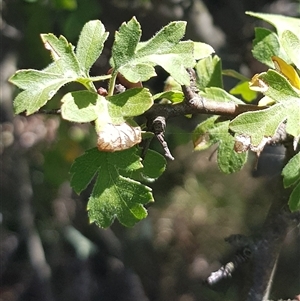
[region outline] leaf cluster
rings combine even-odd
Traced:
[[[108,227],[116,217],[124,226],[131,226],[148,215],[144,205],[154,200],[151,189],[143,183],[155,180],[162,174],[166,167],[166,159],[158,153],[149,149],[144,157],[138,145],[142,139],[152,137],[151,133],[146,133],[143,125],[137,124],[135,117],[142,115],[156,103],[167,102],[175,104],[185,101],[181,86],[190,86],[190,76],[186,69],[194,68],[197,74],[196,84],[199,91],[199,96],[219,103],[232,102],[240,106],[245,103],[232,94],[241,94],[246,102],[253,101],[258,91],[273,100],[274,105],[254,112],[246,112],[231,120],[215,116],[209,118],[197,126],[193,135],[195,150],[202,150],[218,142],[218,165],[223,172],[229,173],[241,170],[247,159],[247,152],[235,152],[235,136],[242,135],[249,137],[251,146],[258,146],[265,137],[272,137],[281,123],[286,122],[287,133],[296,138],[300,136],[300,87],[295,87],[289,72],[271,69],[257,76],[256,80],[264,85],[264,90],[257,89],[258,85],[254,82],[255,90],[248,86],[249,79],[232,70],[222,70],[221,60],[209,45],[188,40],[182,41],[185,33],[186,23],[181,21],[171,22],[147,41],[140,41],[142,33],[140,23],[133,17],[129,22],[123,23],[115,34],[110,63],[112,72],[94,77],[89,74],[91,67],[101,54],[108,34],[100,20],[91,21],[85,24],[75,48],[64,36],[57,37],[51,33],[40,35],[45,47],[50,52],[53,62],[43,70],[26,69],[17,71],[9,81],[22,90],[14,99],[14,108],[16,115],[24,112],[28,115],[38,112],[65,85],[74,81],[82,85],[82,90],[69,92],[62,97],[60,110],[62,118],[71,122],[94,124],[98,140],[97,147],[88,150],[73,163],[71,170],[71,185],[77,193],[81,193],[94,179],[92,192],[88,204],[89,219],[102,227]],[[288,64],[292,63],[297,76],[300,66],[300,34],[293,29],[299,25],[295,19],[276,16],[250,13],[254,16],[261,18],[276,26],[277,34],[265,29],[256,29],[253,54],[258,60],[273,68],[272,56],[281,57]],[[288,163],[283,172],[285,187],[298,184],[291,196],[290,209],[295,210],[300,208],[300,201],[295,196],[299,192],[299,154]],[[160,66],[169,73],[168,90],[154,95],[148,89],[143,87],[141,83],[156,75],[155,66]],[[236,77],[240,83],[228,93],[223,90],[223,75]],[[98,93],[94,83],[98,81],[107,81],[107,93]],[[116,84],[119,79],[124,81],[127,89],[116,94]]]

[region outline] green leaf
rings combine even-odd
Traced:
[[[171,101],[172,103],[176,103],[181,102],[184,98],[183,92],[181,91],[167,91],[159,93],[153,95],[153,100],[162,99],[167,99]]]
[[[281,104],[275,114],[277,116],[284,116],[287,120],[286,129],[287,133],[297,138],[300,134],[300,96],[293,88],[289,81],[283,76],[274,70],[268,70],[268,73],[261,73],[260,77],[269,87],[267,91],[264,94],[274,100],[281,103]],[[273,127],[274,129],[276,126],[276,122]]]
[[[276,71],[274,70],[269,70],[268,72],[260,74],[259,77],[266,85],[267,89],[264,94],[277,102],[277,104],[269,108],[260,111],[243,113],[231,121],[230,125],[230,129],[239,134],[245,134],[251,137],[251,144],[257,146],[264,137],[271,137],[275,134],[278,127],[282,122],[286,120],[286,129],[287,133],[295,137],[300,136],[300,96],[293,88],[287,79]]]
[[[205,88],[205,91],[200,91],[200,95],[208,99],[220,102],[233,102],[239,104],[243,104],[243,102],[239,99],[230,94],[224,90],[220,88],[216,87],[213,87],[209,88]]]
[[[165,157],[160,154],[157,152],[152,150],[148,150],[145,157],[142,162],[143,166],[143,168],[141,171],[143,178],[145,178],[149,181],[155,180],[156,179],[161,176],[164,171],[165,171],[167,162],[166,161]]]
[[[218,165],[221,171],[225,173],[232,173],[240,170],[247,161],[247,152],[243,153],[236,153],[234,150],[234,138],[228,131],[229,121],[220,121],[219,116],[214,116],[209,118],[197,126],[193,134],[193,141],[195,150],[202,150],[206,149],[215,143],[219,143],[217,157]]]
[[[215,53],[214,49],[209,45],[205,43],[198,42],[194,42],[194,58],[197,60],[199,60],[209,56],[214,53]]]
[[[52,34],[41,34],[41,37],[46,49],[50,51],[52,57],[56,64],[56,68],[58,69],[60,74],[67,78],[72,78],[73,80],[78,77],[85,76],[81,72],[79,64],[74,52],[74,46],[67,41],[65,37],[61,36],[58,38]]]
[[[130,61],[134,57],[136,48],[141,36],[142,31],[139,23],[134,16],[128,23],[123,23],[115,34],[115,40],[112,49],[112,58],[111,62],[113,68],[118,69],[125,63]]]
[[[112,54],[111,65],[115,70],[120,72],[125,78],[131,82],[145,81],[156,75],[154,66],[159,65],[167,71],[177,81],[181,84],[189,85],[189,76],[185,68],[194,66],[194,60],[193,56],[194,46],[193,42],[189,41],[185,42],[179,42],[184,35],[186,22],[172,22],[163,28],[152,38],[148,41],[139,43],[141,35],[140,23],[134,18],[127,23],[123,23],[120,28],[115,37],[115,41],[112,48]]]
[[[275,70],[271,70],[271,69],[266,72],[260,74],[259,77],[268,87],[268,88],[264,93],[264,94],[277,102],[295,101],[299,100],[300,96],[294,89],[290,82],[282,75],[277,71]]]
[[[75,160],[71,168],[71,185],[76,192],[79,193],[84,190],[98,172],[97,179],[88,203],[88,211],[90,222],[94,222],[101,227],[109,227],[116,217],[124,226],[132,226],[137,222],[147,216],[147,212],[143,205],[154,200],[153,199],[150,188],[138,182],[123,176],[124,171],[127,175],[130,171],[134,171],[142,168],[142,165],[136,153],[136,148],[131,148],[121,152],[115,152],[111,153],[105,152],[100,152],[95,148],[89,150],[83,155]]]
[[[282,171],[283,181],[285,189],[286,188],[291,186],[295,184],[299,181],[300,181],[300,153],[298,153],[294,156],[293,156],[285,166]]]
[[[283,109],[281,105],[275,105],[271,107],[257,112],[249,112],[243,113],[238,116],[231,121],[230,125],[230,129],[235,132],[239,134],[243,134],[247,135],[251,137],[251,145],[257,146],[261,141],[265,137],[271,137],[275,134],[278,127],[287,117],[287,112]]]
[[[107,106],[107,102],[105,98],[95,93],[88,91],[84,90],[82,91],[76,91],[68,93],[63,97],[61,101],[63,102],[61,109],[62,118],[69,121],[82,123],[86,122],[90,122],[98,118],[102,118],[100,119],[107,122],[111,121],[108,113]]]
[[[219,57],[215,55],[214,57],[210,56],[207,57],[199,61],[196,65],[197,81],[197,86],[200,90],[204,90],[207,87],[218,87],[222,88],[223,87],[222,76],[222,70],[221,61]]]
[[[235,95],[240,94],[246,102],[250,102],[256,99],[257,95],[257,93],[249,88],[249,83],[248,81],[244,81],[239,83],[236,86],[230,90],[230,93]]]
[[[227,133],[220,137],[220,141],[218,149],[218,155],[217,159],[218,165],[221,171],[227,174],[233,173],[238,171],[241,170],[244,165],[247,161],[248,156],[248,152],[238,153],[234,151],[234,142],[235,144],[233,137],[229,134]],[[228,127],[227,130],[228,132]]]
[[[218,141],[213,138],[213,136],[210,136],[210,130],[215,126],[216,120],[220,117],[216,116],[215,116],[208,118],[199,124],[195,129],[192,136],[192,140],[194,145],[194,150],[200,150],[198,151],[205,150]]]
[[[281,36],[285,30],[288,30],[292,32],[297,36],[299,37],[300,35],[300,19],[298,18],[289,17],[280,15],[262,13],[246,12],[246,14],[247,14],[254,17],[259,18],[273,25],[276,29],[279,36],[280,38]]]
[[[289,204],[289,207],[292,212],[299,210],[300,210],[300,183],[298,183],[298,184],[293,190],[291,193],[288,204]]]
[[[126,91],[122,93],[108,97],[108,106],[109,114],[113,123],[115,124],[123,122],[127,117],[131,117],[141,115],[153,105],[153,101],[152,96],[148,89],[144,88],[133,88]]]
[[[109,34],[108,32],[105,32],[105,28],[102,23],[98,20],[94,20],[89,22],[85,24],[82,30],[77,44],[76,51],[76,56],[78,60],[80,66],[83,71],[87,74],[92,66],[98,58],[103,50],[104,44]]]
[[[292,32],[288,30],[287,30],[283,32],[281,39],[281,43],[284,49],[292,63],[294,63],[296,67],[300,70],[300,32],[298,36],[297,36]]]
[[[273,32],[267,29],[263,28],[255,28],[255,38],[253,42],[253,48],[252,53],[255,58],[259,61],[263,63],[272,68],[274,67],[274,64],[272,60],[272,56],[278,56],[284,58],[286,61],[286,55],[283,54],[280,47],[280,44],[278,36]]]
[[[14,101],[14,110],[16,114],[26,111],[27,115],[32,114],[43,106],[47,101],[51,99],[62,86],[71,81],[71,78],[63,78],[56,74],[30,69],[25,70],[19,70],[8,80],[12,83],[20,88],[25,90],[17,95]]]

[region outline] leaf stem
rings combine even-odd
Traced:
[[[118,72],[117,73],[114,69],[111,75],[111,77],[109,81],[108,88],[108,96],[112,96],[113,94],[116,82],[116,80]]]

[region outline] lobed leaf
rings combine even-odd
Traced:
[[[131,82],[145,81],[156,75],[154,66],[159,65],[165,69],[173,78],[181,84],[189,85],[189,76],[185,69],[194,65],[194,58],[193,53],[194,49],[194,45],[192,41],[180,42],[185,32],[186,22],[172,22],[159,31],[155,36],[148,41],[139,43],[141,35],[140,23],[133,17],[128,23],[123,23],[117,33],[116,31],[115,41],[112,48],[112,55],[111,64],[114,69],[122,74],[125,78]]]
[[[76,49],[76,56],[80,66],[83,71],[87,74],[92,66],[98,58],[103,50],[104,44],[109,34],[108,32],[105,32],[105,28],[100,20],[89,21],[89,22],[85,24],[80,34]]]
[[[251,137],[251,145],[257,146],[261,142],[264,137],[271,137],[275,134],[278,127],[283,121],[287,119],[288,113],[281,107],[283,106],[277,104],[269,108],[255,112],[249,112],[243,113],[238,116],[231,121],[229,128],[233,131],[239,134],[243,134]]]
[[[262,73],[259,75],[259,79],[263,81],[266,84],[267,88],[264,93],[267,97],[268,96],[277,102],[295,101],[299,100],[300,96],[295,90],[287,78],[279,73],[278,71],[270,69],[266,72]]]
[[[49,50],[53,59],[56,64],[56,68],[58,69],[60,74],[64,75],[64,77],[71,78],[75,79],[75,78],[83,76],[80,69],[79,63],[75,55],[74,50],[74,46],[70,43],[69,43],[65,37],[61,36],[58,38],[53,34],[41,34],[41,38],[44,44],[46,49]]]
[[[10,77],[9,81],[25,91],[18,94],[14,101],[14,110],[16,114],[26,111],[27,115],[31,114],[35,112],[47,103],[47,101],[51,99],[62,86],[72,81],[72,79],[59,76],[58,74],[50,73],[44,71],[40,71],[31,69],[21,70],[17,71],[14,75]]]
[[[75,160],[71,168],[71,185],[78,194],[87,187],[87,186],[98,172],[98,176],[88,203],[88,211],[90,222],[94,222],[101,227],[109,227],[116,217],[124,226],[132,226],[140,220],[146,217],[147,212],[143,205],[154,200],[153,199],[150,188],[122,175],[142,168],[142,165],[136,153],[136,148],[132,148],[121,152],[112,152],[114,153],[100,152],[95,148],[89,150],[83,155]]]
[[[215,143],[219,143],[217,155],[217,159],[218,165],[221,171],[225,173],[232,173],[240,170],[247,161],[247,152],[243,153],[236,153],[234,150],[234,138],[228,131],[229,121],[220,121],[219,116],[214,116],[209,118],[197,126],[193,134],[193,139],[195,150],[202,150],[206,149]]]

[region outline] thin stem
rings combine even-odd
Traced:
[[[114,90],[116,82],[117,75],[118,73],[114,71],[113,71],[111,75],[111,77],[109,81],[108,90],[108,96],[112,96],[114,94]]]

